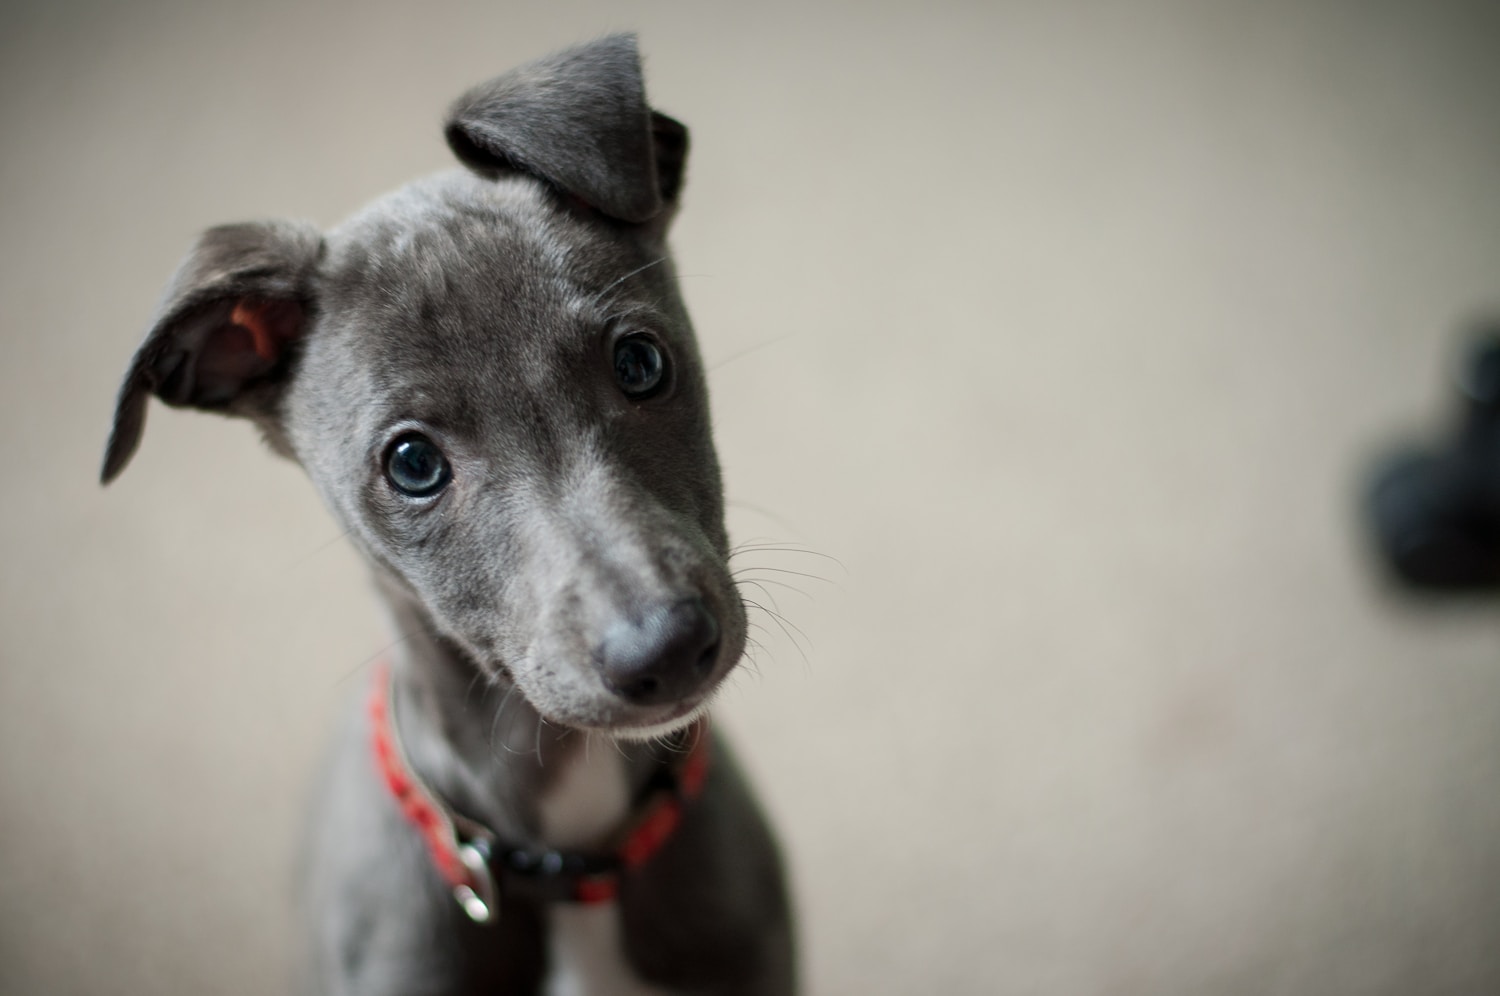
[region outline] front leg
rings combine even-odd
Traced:
[[[795,948],[790,899],[776,842],[723,738],[715,733],[713,761],[702,795],[686,808],[678,830],[645,866],[624,877],[620,893],[621,919],[627,957],[642,976],[674,992],[704,996],[791,996],[797,991]]]

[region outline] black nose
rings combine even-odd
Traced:
[[[635,704],[648,705],[670,702],[684,698],[698,687],[713,669],[719,645],[720,630],[717,620],[699,598],[693,598],[673,604],[654,607],[638,620],[620,620],[608,628],[599,647],[598,656],[604,682],[611,691]]]

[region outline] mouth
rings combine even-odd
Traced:
[[[704,687],[677,701],[650,705],[631,703],[612,694],[580,710],[563,709],[572,716],[560,716],[554,721],[577,729],[600,733],[617,739],[646,740],[671,734],[689,727],[707,713],[716,695],[720,681],[712,681]]]
[[[708,711],[712,695],[706,695],[697,701],[684,703],[670,709],[663,716],[647,719],[641,722],[632,721],[594,728],[598,731],[620,740],[646,741],[668,736],[684,730],[699,720]]]

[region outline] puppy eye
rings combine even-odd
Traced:
[[[667,368],[665,354],[653,341],[641,336],[629,336],[619,340],[614,346],[614,370],[617,383],[626,396],[638,400],[648,397],[660,389],[665,382]]]
[[[451,470],[447,459],[436,445],[424,436],[414,433],[401,436],[392,444],[387,454],[385,468],[387,478],[395,489],[408,496],[416,498],[429,497],[447,485],[451,478]]]

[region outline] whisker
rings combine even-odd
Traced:
[[[735,584],[753,584],[760,586],[771,584],[791,591],[809,599],[815,598],[812,594],[790,583],[770,578],[757,579],[753,578],[745,578],[736,581]],[[767,590],[761,587],[762,592]]]
[[[805,639],[810,649],[812,643],[811,638],[807,636],[806,632],[789,618],[780,612],[773,609],[767,610],[762,606],[763,611],[770,611],[773,617],[789,626]]]
[[[735,582],[737,588],[741,588],[741,593],[743,596],[743,591],[742,586],[746,586],[753,585],[760,591],[771,601],[772,606],[779,611],[780,607],[772,592],[760,581],[755,579],[747,579]]]
[[[812,573],[784,568],[780,568],[763,565],[750,565],[730,572],[732,577],[737,577],[742,574],[752,571],[771,571],[803,577],[818,581],[827,584],[834,584],[832,580]]]
[[[754,639],[746,636],[747,649],[741,658],[741,663],[744,669],[749,671],[758,680],[763,680],[763,676],[759,662],[750,652],[751,646],[758,653],[766,652],[764,646]],[[737,667],[736,671],[741,670]]]
[[[490,726],[490,743],[491,755],[493,759],[500,760],[499,756],[495,752],[496,734],[502,724],[504,712],[517,691],[516,685],[513,683],[507,688]],[[503,737],[498,742],[500,747],[507,753],[514,755],[523,754],[510,746],[508,737]]]
[[[335,680],[334,685],[337,686],[342,684],[359,673],[367,666],[384,655],[393,648],[410,639],[413,634],[401,634],[394,640],[379,649],[372,654],[360,661],[352,668]]]
[[[714,372],[729,364],[770,346],[795,336],[797,332],[787,332],[739,351],[722,360],[716,362],[706,368],[710,372]]]
[[[598,293],[590,302],[589,309],[595,307],[604,296],[627,280],[652,267],[667,261],[668,256],[662,256],[634,269],[615,280]]]
[[[784,529],[794,533],[801,533],[802,530],[785,518],[770,510],[753,503],[725,498],[725,504],[732,507],[746,509],[762,516]]]
[[[535,733],[534,753],[539,767],[544,767],[544,759],[541,747],[541,740],[543,728],[548,725],[548,721],[538,713],[537,715],[538,721]]]
[[[757,622],[747,622],[747,639],[751,639],[748,636],[748,631],[752,629],[761,633],[769,638],[774,634],[765,626]],[[764,649],[764,645],[760,646]]]
[[[797,650],[806,665],[810,663],[805,649],[793,631],[801,635],[804,640],[808,639],[802,631],[779,613],[751,600],[746,600],[746,604],[763,612],[777,625]],[[811,644],[809,639],[809,649]]]
[[[847,566],[838,557],[805,547],[769,542],[748,541],[732,548],[730,555],[731,559],[738,555],[749,553],[767,553],[774,552],[817,557],[836,564],[847,573]]]
[[[347,529],[286,564],[281,569],[281,573],[287,573],[304,564],[317,555],[340,541],[348,538],[352,531]]]
[[[465,704],[468,704],[471,700],[476,687],[482,683],[487,684],[491,683],[489,676],[481,669],[475,668],[470,680],[466,688],[464,698]]]

